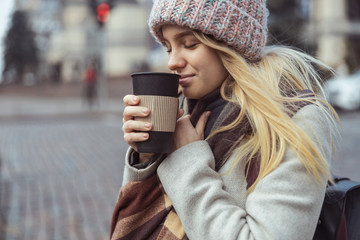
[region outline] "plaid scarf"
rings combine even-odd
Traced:
[[[174,210],[170,200],[164,191],[157,175],[154,175],[146,180],[130,182],[121,189],[113,214],[111,228],[111,240],[125,240],[158,239],[163,239],[174,240],[183,239],[185,235],[181,222]]]
[[[121,190],[113,213],[110,237],[111,240],[138,240],[145,239],[168,240],[177,240],[186,239],[186,234],[169,198],[165,192],[157,175],[156,174],[151,177],[142,181],[132,181],[125,185]],[[191,122],[195,126],[202,113],[210,110],[211,114],[205,128],[205,138],[217,127],[227,125],[234,121],[240,112],[240,108],[228,103],[222,99],[219,89],[198,101],[192,100],[188,100],[189,113],[191,113]],[[252,132],[250,124],[246,116],[236,127],[230,130],[219,133],[209,139],[208,142],[213,152],[217,171],[222,166],[228,153],[232,151],[237,140],[243,136]],[[258,153],[251,162],[251,165],[247,165],[248,171],[247,178],[247,189],[251,186],[258,176],[260,155]],[[306,101],[287,106],[293,113],[308,104]],[[312,92],[307,89],[295,95],[304,96],[313,96]]]

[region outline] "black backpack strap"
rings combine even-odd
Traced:
[[[334,177],[334,184],[329,184],[327,188],[325,197],[320,216],[318,225],[313,239],[320,240],[341,240],[354,239],[354,236],[360,236],[358,228],[360,225],[360,182],[353,181],[347,178]]]

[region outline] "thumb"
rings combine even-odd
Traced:
[[[184,109],[178,109],[177,119],[181,118],[184,114]]]
[[[197,123],[195,128],[198,134],[202,136],[202,138],[204,133],[205,127],[211,112],[209,111],[207,111],[203,113],[200,117]]]

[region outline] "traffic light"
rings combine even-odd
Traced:
[[[110,12],[110,5],[107,3],[105,2],[101,2],[103,3],[99,3],[96,8],[97,20],[100,25],[102,25],[107,22]]]
[[[99,27],[103,27],[103,26],[107,21],[109,19],[111,8],[112,10],[113,4],[113,0],[89,0],[89,6],[94,14],[97,22],[99,25]]]

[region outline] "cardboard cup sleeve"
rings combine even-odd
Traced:
[[[147,107],[150,111],[149,117],[137,117],[134,119],[138,121],[151,122],[153,126],[152,130],[148,132],[149,136],[148,140],[143,142],[137,142],[137,148],[139,153],[170,153],[172,149],[173,137],[175,130],[178,110],[179,102],[177,94],[178,90],[178,81],[180,76],[176,74],[164,73],[155,73],[150,72],[146,73],[135,73],[131,75],[133,79],[133,91],[140,99],[139,106]]]
[[[144,118],[136,118],[134,119],[147,122],[151,122],[153,125],[152,131],[165,132],[175,132],[177,114],[179,102],[178,98],[165,96],[140,95],[140,102],[139,106],[143,106],[149,108],[151,113],[148,117]]]

